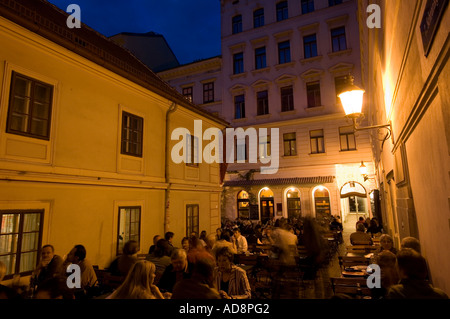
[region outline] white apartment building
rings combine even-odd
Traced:
[[[242,127],[248,134],[253,127],[257,132],[267,127],[268,137],[254,142],[249,136],[237,138],[235,161],[228,164],[222,200],[222,217],[233,220],[237,217],[266,221],[271,218],[309,216],[320,219],[330,215],[341,215],[344,221],[349,213],[382,216],[373,210],[378,199],[376,178],[363,179],[359,169],[363,160],[369,171],[369,178],[373,172],[371,141],[368,132],[353,132],[351,122],[345,117],[337,95],[345,84],[345,77],[351,73],[355,78],[355,84],[360,85],[361,74],[357,1],[352,0],[346,1],[310,0],[306,1],[244,0],[221,0],[222,57],[197,62],[159,73],[162,78],[196,103],[211,111],[216,112],[235,128]],[[270,148],[278,142],[278,169],[275,174],[262,174],[261,169],[269,159],[274,163],[276,154],[272,154]],[[214,101],[206,101],[208,87],[207,83],[214,83]],[[278,140],[274,140],[270,133],[278,130]],[[246,151],[238,152],[245,139]],[[208,68],[214,62],[221,63],[219,72],[218,65]],[[256,151],[250,146],[257,142]],[[257,159],[256,163],[251,163],[252,157]]]

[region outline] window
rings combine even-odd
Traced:
[[[138,246],[140,246],[140,238],[141,206],[125,206],[123,207],[119,207],[118,240],[117,245],[117,255],[122,254],[124,244],[130,240],[134,240],[138,242]]]
[[[242,32],[242,17],[241,15],[237,15],[232,18],[232,34],[234,34]]]
[[[314,82],[308,83],[306,84],[307,90],[307,107],[309,108],[319,106],[321,105],[320,86],[320,82],[316,81],[318,82]]]
[[[186,149],[187,151],[186,156],[186,164],[190,166],[198,166],[199,164],[199,144],[198,137],[191,135],[188,134],[186,137],[186,144],[187,142]]]
[[[211,83],[204,83],[203,86],[203,103],[209,103],[214,102],[214,82],[209,82]]]
[[[238,217],[238,218],[242,218],[247,219],[250,217],[250,205],[249,196],[247,192],[243,190],[241,191],[240,191],[237,197]]]
[[[244,95],[237,95],[239,96],[235,96],[234,100],[235,108],[235,119],[238,119],[245,118],[245,99]]]
[[[260,138],[259,141],[259,157],[262,158],[266,158],[271,156],[271,137],[269,136],[264,137],[266,138]]]
[[[186,205],[186,236],[190,237],[188,236],[193,232],[199,233],[199,205],[197,204],[188,204],[190,205]]]
[[[12,76],[6,133],[10,133],[42,139],[49,140],[50,132],[50,126],[53,91],[53,86],[36,80],[12,71]]]
[[[6,210],[0,212],[0,219],[1,223],[0,234],[0,259],[6,266],[6,277],[7,279],[14,274],[28,275],[35,269],[39,258],[39,251],[42,242],[43,210]]]
[[[325,153],[324,142],[324,136],[323,129],[318,129],[320,130],[314,130],[310,131],[311,154]]]
[[[287,1],[282,1],[276,4],[276,9],[277,21],[281,21],[287,19],[288,19],[288,5]]]
[[[245,162],[248,158],[248,156],[246,144],[246,140],[245,138],[241,138],[239,139],[235,139],[235,151],[236,149],[235,156],[235,160],[239,163]]]
[[[312,35],[305,36],[303,39],[304,49],[304,58],[306,59],[314,57],[318,55],[317,51],[317,47],[316,34],[312,34]]]
[[[237,74],[242,73],[244,72],[243,55],[242,51],[241,53],[237,53],[233,55],[233,74]]]
[[[354,131],[352,126],[348,126],[346,127],[340,127],[339,129],[340,143],[340,147],[341,151],[345,151],[356,150],[356,143]]]
[[[143,139],[143,118],[126,112],[122,112],[122,128],[121,151],[122,154],[134,156],[138,157],[142,157]]]
[[[279,64],[287,63],[291,61],[290,48],[290,43],[289,41],[285,41],[278,44],[279,62]]]
[[[287,202],[287,206],[288,218],[292,219],[293,218],[301,218],[301,210],[300,193],[298,189],[292,188],[287,192],[286,196]]]
[[[328,0],[329,6],[332,6],[340,4],[344,1],[340,0]]]
[[[289,133],[283,134],[284,150],[284,156],[292,156],[296,155],[296,134],[295,132],[293,133]]]
[[[339,27],[331,30],[332,50],[334,52],[342,51],[347,49],[346,42],[345,27]]]
[[[257,93],[257,115],[262,115],[269,114],[268,97],[268,91],[266,90],[258,92]]]
[[[264,9],[262,8],[255,10],[253,14],[254,28],[256,28],[264,26]]]
[[[338,96],[340,93],[344,91],[347,86],[347,77],[345,76],[335,77],[335,89],[336,101],[337,105],[341,105],[341,102]]]
[[[264,47],[259,48],[255,49],[255,69],[261,69],[266,67],[266,48]]]
[[[292,86],[287,86],[289,87],[285,87],[281,88],[280,92],[281,94],[281,111],[283,112],[290,111],[294,109],[293,96],[293,90]]]
[[[187,87],[182,89],[182,94],[188,101],[193,102],[193,87]]]
[[[309,13],[314,11],[314,0],[302,0],[301,3],[302,13],[304,14]]]

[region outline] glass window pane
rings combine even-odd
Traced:
[[[34,95],[35,100],[37,100],[43,102],[49,103],[51,98],[51,91],[52,91],[50,87],[41,85],[42,84],[37,83],[35,86]]]
[[[0,233],[4,234],[7,233],[17,233],[19,229],[20,215],[18,214],[3,214],[2,217],[1,229]]]
[[[14,113],[18,113],[29,114],[29,111],[30,99],[26,97],[14,97],[13,104],[13,109]]]
[[[0,261],[2,261],[6,266],[6,271],[5,275],[10,275],[14,273],[14,268],[16,259],[16,255],[9,255],[5,256],[0,256]]]
[[[30,95],[31,87],[31,81],[28,80],[20,77],[18,76],[15,77],[14,86],[14,94],[16,95],[25,96],[29,97],[31,94]]]
[[[348,148],[352,150],[356,149],[356,145],[354,135],[349,135],[348,138]]]
[[[20,272],[31,271],[35,268],[37,259],[37,251],[34,252],[26,253],[21,254],[20,259],[20,266],[19,270]]]
[[[17,252],[18,236],[17,233],[12,235],[0,235],[0,254],[4,254],[15,253]]]
[[[15,113],[10,117],[10,122],[9,126],[11,130],[23,132],[27,132],[26,131],[28,124],[28,116]]]
[[[40,233],[34,232],[30,233],[24,233],[22,237],[22,244],[21,251],[23,252],[35,250],[38,250],[38,246],[39,234]]]
[[[25,214],[24,217],[24,223],[23,230],[24,232],[39,231],[40,227],[40,219],[41,215],[38,213],[34,213],[32,214]]]
[[[35,118],[33,118],[31,122],[31,133],[37,135],[43,136],[47,136],[48,126],[47,128],[48,122],[48,121]]]

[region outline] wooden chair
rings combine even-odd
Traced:
[[[371,296],[371,289],[367,287],[367,283],[365,278],[356,278],[334,277],[330,277],[332,288],[334,294],[345,294],[351,297],[356,298],[362,298],[365,296]]]

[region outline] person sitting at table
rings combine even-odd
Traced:
[[[139,250],[139,245],[137,241],[133,240],[128,240],[124,245],[122,249],[123,254],[113,260],[108,269],[111,274],[115,276],[121,276],[125,277],[135,262],[136,263],[138,261],[137,254]]]
[[[384,250],[378,254],[375,258],[375,262],[380,268],[381,276],[380,280],[381,284],[381,287],[372,288],[371,295],[373,299],[384,299],[390,287],[398,283],[399,279],[398,272],[396,266],[396,255],[388,250]]]
[[[167,266],[171,265],[171,255],[174,248],[170,245],[169,245],[168,241],[164,239],[160,239],[156,244],[156,248],[153,254],[147,256],[146,260],[152,262],[156,267],[155,275],[156,273],[155,282],[156,284],[162,275]]]
[[[410,248],[415,250],[416,251],[420,254],[421,254],[421,247],[420,242],[417,238],[413,237],[406,237],[402,239],[401,244],[401,248]]]
[[[105,299],[165,299],[159,288],[154,283],[156,267],[152,262],[145,260],[140,260],[133,264],[123,283],[110,295]]]
[[[222,299],[251,299],[251,288],[245,270],[233,264],[234,255],[230,248],[225,246],[219,249],[216,253],[216,259],[217,267],[215,268],[214,275],[215,284]]]
[[[233,236],[233,243],[238,254],[241,254],[247,252],[248,248],[248,246],[247,239],[243,236],[242,236],[239,228],[237,227],[236,226],[233,230],[234,235]]]
[[[380,247],[373,253],[377,254],[382,252],[383,251],[389,251],[393,253],[393,254],[397,254],[397,250],[394,246],[394,242],[392,237],[391,236],[387,234],[384,234],[380,236]]]
[[[173,289],[173,293],[170,299],[220,299],[219,293],[214,286],[214,277],[213,277],[215,265],[214,260],[201,255],[194,259],[196,260],[192,269],[192,274],[190,278],[183,279],[176,284]]]
[[[42,246],[41,253],[41,257],[39,263],[37,267],[34,271],[31,277],[30,282],[30,287],[34,288],[44,281],[55,276],[62,275],[62,265],[64,261],[60,256],[54,253],[54,247],[49,244]]]
[[[63,265],[64,273],[70,264],[75,264],[80,267],[81,275],[81,289],[83,289],[95,286],[97,282],[97,277],[94,269],[92,265],[86,258],[87,253],[85,247],[82,245],[75,245],[69,253],[66,258]]]
[[[153,238],[153,245],[150,246],[148,253],[148,255],[152,254],[156,248],[156,243],[162,238],[161,235],[155,235]]]
[[[192,264],[188,262],[186,250],[177,248],[173,250],[171,257],[171,265],[167,266],[158,283],[159,289],[164,292],[168,292],[171,294],[176,283],[183,279],[191,277],[192,271]]]
[[[221,235],[221,239],[215,242],[215,244],[212,249],[211,252],[212,255],[215,259],[216,257],[216,252],[222,247],[228,246],[233,252],[235,255],[237,252],[232,242],[232,237],[229,230],[224,230]]]
[[[367,229],[367,233],[370,233],[373,238],[376,234],[380,234],[382,232],[382,228],[379,224],[376,218],[374,217],[370,220],[369,225],[369,226]]]
[[[371,236],[369,234],[365,233],[365,227],[363,223],[358,223],[357,226],[357,231],[350,234],[350,241],[352,245],[372,245],[373,243]]]
[[[386,296],[386,299],[448,299],[448,295],[440,289],[432,286],[426,279],[427,275],[427,263],[424,257],[414,250],[410,248],[406,248],[400,250],[397,254],[397,269],[399,274],[400,280],[398,284],[391,286]]]

